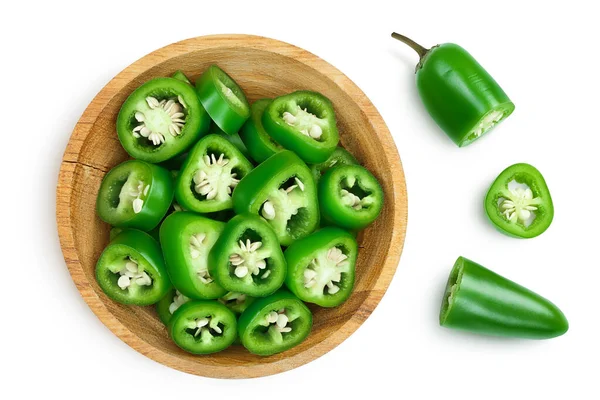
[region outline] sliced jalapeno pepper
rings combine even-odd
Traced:
[[[453,268],[448,281],[440,313],[440,325],[450,328],[465,330],[487,335],[517,337],[535,339],[544,339],[563,335],[568,329],[568,321],[558,307],[546,299],[466,258],[459,257]]]
[[[419,94],[427,110],[437,124],[461,148],[473,142],[488,132],[511,114],[516,107],[499,85],[479,63],[464,48],[452,43],[446,43],[427,49],[400,34],[392,33],[393,37],[408,45],[419,54],[420,60],[416,69],[416,81]]]
[[[144,306],[156,303],[165,295],[171,286],[164,263],[163,258],[159,244],[148,234],[134,229],[127,229],[115,237],[104,250],[99,259],[96,266],[96,278],[100,287],[108,297],[119,303]]]
[[[157,313],[159,317],[163,324],[168,325],[173,313],[182,305],[186,303],[191,300],[189,298],[183,295],[177,290],[175,288],[171,288],[164,297],[160,299],[156,306]]]
[[[196,89],[198,97],[212,119],[223,131],[229,134],[237,133],[244,123],[250,117],[250,107],[246,98],[242,90],[233,79],[216,65],[211,65],[200,77],[196,82]]]
[[[253,166],[234,145],[219,135],[211,134],[201,139],[190,152],[178,176],[175,191],[175,197],[178,203],[186,209],[197,212],[204,213],[219,211],[232,208],[231,194],[233,189],[244,176],[249,173]]]
[[[337,147],[326,161],[318,164],[313,164],[311,167],[311,171],[314,179],[317,185],[322,175],[330,169],[337,166],[344,165],[354,165],[359,164],[355,157],[348,151],[341,147]]]
[[[260,297],[268,295],[274,292],[282,286],[287,270],[284,257],[275,234],[269,224],[256,215],[247,214],[234,216],[227,224],[209,254],[209,273],[224,288],[230,291],[242,293],[252,296]]]
[[[117,236],[125,229],[122,228],[114,227],[113,226],[109,232],[109,241],[111,241]]]
[[[295,240],[307,235],[318,227],[319,221],[318,201],[316,195],[316,188],[310,170],[295,154],[287,150],[283,150],[265,161],[255,168],[239,182],[233,194],[233,203],[235,212],[239,214],[249,213],[262,215],[269,223],[276,233],[281,245],[286,246],[290,244]]]
[[[173,198],[173,183],[169,171],[161,167],[137,160],[130,160],[122,163],[110,170],[103,179],[97,196],[96,207],[97,213],[102,220],[114,226],[122,228],[129,227],[136,228],[147,231],[157,226],[168,210]]]
[[[271,156],[283,149],[265,130],[263,126],[262,119],[265,109],[272,103],[272,99],[262,99],[255,102],[251,105],[251,115],[241,129],[239,133],[241,139],[245,144],[249,152],[252,159],[258,163],[261,163]]]
[[[194,300],[181,305],[173,314],[169,323],[169,333],[175,344],[184,350],[193,354],[209,354],[221,351],[230,346],[235,340],[237,336],[237,322],[234,313],[217,301],[202,301]]]
[[[322,176],[319,182],[319,204],[322,215],[325,220],[338,226],[348,229],[361,229],[369,225],[378,217],[383,205],[383,192],[376,178],[364,167],[357,165],[342,165],[331,169]]]
[[[178,70],[174,73],[173,73],[171,77],[178,80],[188,84],[188,85],[192,85],[191,81],[189,79],[181,70]]]
[[[286,285],[297,297],[306,302],[314,303],[323,307],[335,307],[347,300],[352,291],[355,278],[355,268],[357,253],[357,242],[348,232],[336,227],[327,227],[293,243],[286,250],[284,254],[286,259],[288,270],[286,278]]]
[[[307,163],[318,163],[326,161],[336,147],[339,141],[339,136],[336,124],[336,119],[333,107],[329,99],[319,93],[307,91],[299,91],[274,99],[264,112],[262,120],[265,130],[274,140],[285,148],[293,151]]]
[[[267,356],[285,351],[301,343],[310,333],[312,326],[312,315],[309,309],[296,297],[286,290],[281,290],[270,296],[258,299],[240,315],[238,326],[238,333],[244,347],[252,353],[263,356]]]
[[[210,118],[200,103],[193,87],[179,80],[172,78],[157,78],[147,82],[134,91],[126,100],[121,108],[117,120],[117,131],[120,142],[126,151],[134,158],[154,163],[163,162],[185,151],[203,135],[207,132],[210,122]]]
[[[209,133],[212,133],[220,135],[227,140],[232,144],[251,162],[251,157],[249,152],[246,146],[240,137],[239,133],[228,134],[219,128],[213,121],[210,126]]]
[[[253,303],[257,299],[242,293],[234,292],[229,292],[222,297],[218,299],[219,301],[236,314],[240,314]]]
[[[174,287],[186,296],[195,299],[216,299],[228,292],[215,282],[208,269],[208,255],[226,225],[222,222],[216,221],[188,212],[174,212],[167,217],[161,225],[160,232],[160,242],[162,247],[169,276]]]
[[[554,211],[552,199],[546,183],[541,173],[534,167],[528,164],[521,163],[510,166],[501,173],[491,186],[485,199],[485,210],[490,220],[500,231],[514,237],[525,238],[531,238],[541,235],[550,225],[553,219]]]

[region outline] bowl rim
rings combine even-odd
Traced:
[[[124,342],[137,351],[153,360],[183,372],[213,378],[248,378],[272,375],[299,367],[327,353],[341,343],[359,328],[376,307],[386,291],[396,271],[405,240],[408,213],[405,178],[399,154],[389,130],[376,108],[358,86],[339,70],[314,54],[288,43],[260,36],[240,34],[222,34],[195,37],[170,44],[150,53],[131,64],[110,80],[88,105],[75,126],[66,148],[61,163],[56,193],[56,213],[58,233],[62,252],[71,277],[84,300],[102,323]],[[79,260],[74,238],[76,233],[71,223],[71,203],[73,199],[73,182],[77,165],[85,163],[79,162],[79,153],[97,118],[115,95],[136,76],[169,59],[197,51],[224,47],[242,47],[275,53],[295,60],[323,74],[350,96],[367,118],[382,145],[387,163],[395,172],[392,184],[393,199],[386,199],[392,206],[392,233],[390,242],[394,244],[389,250],[380,274],[372,288],[352,316],[335,331],[319,343],[300,353],[268,362],[234,365],[220,365],[207,361],[200,370],[196,363],[159,350],[133,333],[112,314],[87,279]]]

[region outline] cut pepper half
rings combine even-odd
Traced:
[[[319,216],[318,203],[315,184],[309,169],[292,151],[283,150],[271,157],[254,169],[239,182],[233,194],[233,204],[235,212],[239,214],[248,213],[260,215],[267,220],[276,233],[281,245],[286,246],[290,244],[295,240],[307,235],[316,229],[319,223]]]
[[[263,356],[267,356],[285,351],[301,343],[310,333],[312,326],[312,315],[309,309],[295,296],[286,290],[281,290],[268,297],[258,299],[240,315],[238,326],[239,336],[244,347],[252,353]]]
[[[557,306],[546,299],[464,257],[459,257],[454,266],[450,275],[444,296],[440,313],[440,325],[445,327],[464,330],[487,335],[514,337],[534,339],[545,339],[563,335],[568,329],[568,322],[564,315]]]
[[[227,290],[257,297],[269,295],[281,287],[284,281],[287,270],[285,260],[276,236],[269,224],[256,215],[246,214],[236,216],[230,220],[209,254],[209,268],[210,274],[221,286]]]
[[[175,197],[178,203],[187,210],[203,213],[215,212],[232,208],[232,192],[240,180],[249,173],[253,166],[234,145],[220,135],[210,134],[201,139],[194,147],[184,163],[178,176],[175,191]]]
[[[226,225],[222,222],[212,220],[186,211],[171,213],[163,222],[160,229],[160,242],[162,247],[169,276],[174,287],[187,297],[195,299],[216,299],[222,296],[227,292],[214,280],[209,271],[208,262],[208,255]]]
[[[378,217],[383,205],[383,192],[376,178],[364,167],[357,165],[341,165],[331,169],[322,176],[319,182],[319,203],[322,216],[328,222],[347,229],[362,229],[369,225]]]
[[[169,323],[169,329],[170,335],[175,344],[184,350],[193,354],[209,354],[221,351],[230,346],[235,340],[237,336],[237,322],[234,313],[217,301],[202,301],[194,300],[181,305],[173,314]]]
[[[286,250],[284,254],[287,262],[288,272],[286,279],[286,285],[297,297],[306,302],[314,303],[323,307],[335,307],[347,300],[352,291],[355,278],[355,267],[358,249],[356,241],[352,235],[342,229],[334,227],[327,227],[293,243]]]
[[[193,87],[177,79],[171,78],[157,78],[147,82],[134,91],[126,100],[121,108],[117,120],[117,131],[120,142],[126,151],[134,158],[154,163],[163,162],[185,151],[203,135],[207,132],[210,122],[210,118],[200,103]]]
[[[196,82],[196,90],[198,97],[212,119],[223,131],[229,134],[237,133],[244,123],[250,117],[250,107],[244,93],[234,80],[225,72],[215,65],[211,65],[200,77]]]
[[[278,143],[285,148],[293,151],[307,163],[318,163],[326,161],[336,147],[339,141],[339,137],[334,109],[329,99],[317,92],[303,91],[299,91],[274,99],[264,112],[262,120],[265,131]]]
[[[446,43],[427,49],[402,35],[393,32],[392,36],[413,48],[419,55],[420,59],[416,69],[416,82],[419,94],[427,111],[443,131],[460,147],[469,145],[490,131],[514,112],[515,106],[500,86],[490,75],[464,48],[452,43]]]
[[[159,244],[150,236],[144,232],[132,229],[127,229],[115,237],[104,250],[99,259],[96,266],[96,277],[99,285],[108,297],[119,303],[144,306],[156,303],[165,295],[171,286],[164,263]]]
[[[97,215],[104,221],[119,228],[129,227],[149,231],[156,227],[167,212],[173,198],[173,183],[169,171],[158,166],[137,160],[130,160],[122,163],[110,170],[103,179],[98,194],[96,204]]]
[[[262,118],[265,110],[272,102],[272,99],[262,99],[255,102],[251,105],[251,116],[243,126],[239,133],[241,139],[245,144],[249,152],[252,159],[258,163],[261,163],[276,153],[283,149],[265,130],[262,122]]]
[[[550,192],[542,175],[536,168],[528,164],[521,163],[510,166],[501,173],[491,186],[485,198],[485,210],[490,220],[500,231],[514,237],[525,238],[532,238],[540,235],[547,230],[553,220],[554,208]]]

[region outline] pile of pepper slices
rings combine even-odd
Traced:
[[[378,217],[383,204],[383,192],[376,178],[347,151],[338,145],[339,138],[334,110],[330,100],[317,92],[299,91],[273,99],[258,100],[250,106],[243,92],[233,79],[214,64],[206,70],[193,85],[180,70],[171,77],[153,79],[140,86],[124,102],[117,119],[118,137],[125,150],[134,158],[116,166],[105,175],[97,197],[97,212],[101,219],[112,225],[111,240],[97,262],[96,275],[98,283],[107,296],[120,303],[142,306],[156,304],[158,315],[168,328],[170,336],[179,347],[193,354],[208,354],[223,350],[238,341],[252,353],[265,356],[281,352],[299,344],[310,334],[313,316],[304,302],[324,307],[335,307],[347,300],[353,288],[358,247],[354,235]]]

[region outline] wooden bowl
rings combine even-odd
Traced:
[[[407,200],[404,176],[398,152],[382,118],[365,94],[349,79],[334,67],[311,53],[286,43],[262,37],[242,35],[218,35],[193,38],[166,46],[138,60],[112,79],[92,101],[76,125],[64,154],[57,189],[57,224],[63,254],[73,280],[84,299],[101,321],[123,341],[139,352],[154,360],[176,369],[201,376],[224,378],[246,378],[270,375],[295,368],[319,357],[335,347],[354,332],[372,312],[384,294],[396,269],[404,242],[407,217]],[[122,306],[107,298],[97,284],[94,273],[97,259],[109,240],[109,226],[98,218],[95,212],[96,195],[103,177],[108,170],[128,158],[116,135],[115,124],[118,112],[125,99],[138,86],[152,78],[170,75],[179,68],[194,80],[211,64],[217,64],[226,71],[239,83],[251,102],[264,97],[276,97],[296,90],[307,89],[321,92],[330,99],[335,107],[342,144],[378,178],[384,189],[385,205],[379,219],[360,235],[355,287],[351,298],[341,306],[331,309],[313,307],[314,323],[312,333],[302,344],[281,354],[265,357],[252,355],[240,346],[234,346],[223,352],[207,356],[196,356],[183,352],[169,338],[153,307]]]

